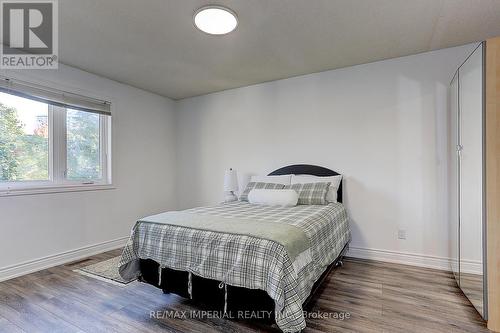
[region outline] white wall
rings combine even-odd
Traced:
[[[69,67],[60,65],[59,70],[5,72],[1,74],[50,83],[67,89],[81,92],[86,91],[92,96],[100,96],[113,102],[112,134],[112,160],[113,183],[117,189],[85,192],[33,195],[10,197],[0,197],[0,278],[33,268],[29,265],[19,270],[5,267],[37,259],[128,236],[136,218],[176,207],[175,184],[175,135],[174,102],[168,99]]]
[[[183,100],[177,103],[177,159],[179,203],[181,208],[219,202],[222,198],[222,180],[224,169],[233,167],[240,173],[264,174],[287,164],[306,163],[328,167],[345,175],[345,203],[350,214],[353,239],[352,245],[360,256],[374,256],[380,259],[401,259],[423,265],[447,267],[448,250],[447,205],[447,91],[451,76],[475,45],[459,47],[250,86]],[[407,240],[397,240],[398,229],[407,230]]]

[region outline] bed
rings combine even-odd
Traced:
[[[350,236],[347,213],[342,203],[342,187],[340,184],[337,195],[337,202],[324,205],[300,205],[289,207],[255,205],[240,201],[208,207],[200,207],[178,212],[168,212],[143,218],[135,224],[130,238],[122,254],[119,272],[125,278],[137,277],[140,281],[154,285],[166,292],[192,299],[196,302],[218,306],[224,314],[251,311],[272,314],[277,325],[283,332],[296,332],[305,328],[304,308],[309,305],[316,291],[332,268],[340,263],[348,247]],[[309,165],[292,165],[274,171],[268,175],[298,175],[335,176],[337,172],[322,167]]]

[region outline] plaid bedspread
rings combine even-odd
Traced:
[[[120,273],[130,277],[140,275],[138,259],[153,259],[163,267],[190,272],[195,275],[224,282],[234,286],[265,290],[275,302],[276,323],[283,332],[294,332],[306,328],[302,305],[310,293],[313,285],[329,264],[333,262],[350,239],[347,212],[341,203],[333,203],[326,205],[300,205],[292,207],[253,205],[247,202],[235,202],[208,207],[202,207],[186,210],[188,212],[203,215],[212,215],[229,218],[241,218],[292,224],[302,229],[310,240],[312,260],[296,272],[283,245],[268,240],[244,235],[222,233],[154,223],[137,222],[132,231],[131,236],[122,254],[120,265]]]

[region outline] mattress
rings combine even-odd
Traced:
[[[125,279],[140,276],[139,259],[151,259],[159,263],[161,267],[186,271],[201,277],[221,281],[233,286],[265,290],[275,303],[276,324],[285,332],[294,332],[305,328],[305,321],[301,305],[309,295],[313,285],[325,270],[337,257],[350,239],[347,213],[342,203],[333,203],[326,205],[300,205],[293,207],[287,207],[256,205],[240,201],[232,203],[190,209],[182,212],[203,219],[211,220],[215,217],[232,221],[247,221],[255,224],[257,229],[264,222],[292,226],[302,231],[308,241],[308,248],[300,254],[293,256],[288,253],[285,245],[268,237],[258,237],[254,234],[246,232],[223,232],[202,227],[183,226],[180,222],[169,224],[169,218],[158,220],[156,216],[143,218],[135,224],[130,238],[123,252],[120,264],[120,273]]]

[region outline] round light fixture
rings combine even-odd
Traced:
[[[223,35],[235,30],[238,24],[237,18],[235,13],[229,9],[221,6],[206,6],[197,10],[194,15],[194,23],[197,28],[203,32],[212,35]]]

